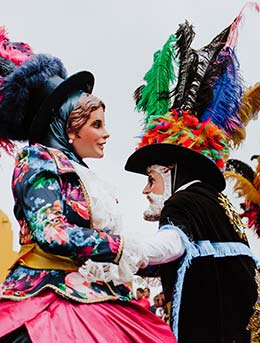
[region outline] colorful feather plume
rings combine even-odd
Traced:
[[[142,87],[140,91],[141,93],[140,100],[138,101],[136,106],[137,110],[146,112],[145,124],[147,124],[154,119],[164,115],[168,112],[169,108],[170,96],[169,94],[170,84],[174,82],[176,79],[175,69],[173,64],[175,61],[175,52],[174,45],[176,41],[176,37],[173,35],[171,35],[161,50],[157,51],[154,55],[154,60],[153,64],[151,68],[146,74],[144,78],[146,85]]]
[[[147,130],[144,134],[138,148],[149,144],[160,143],[167,143],[179,145],[193,150],[209,158],[223,171],[225,161],[228,157],[229,151],[224,132],[209,120],[202,123],[195,116],[191,115],[189,111],[184,111],[180,114],[178,110],[173,110],[162,117],[158,118],[150,123],[147,127]]]
[[[246,125],[247,125],[250,120],[253,119],[257,119],[259,111],[260,111],[260,83],[258,83],[253,86],[252,86],[245,90],[242,96],[241,105],[239,109],[238,116],[242,122]]]
[[[234,141],[234,145],[236,145],[245,137],[243,124],[237,114],[239,107],[243,89],[242,86],[242,81],[239,72],[239,64],[234,51],[228,48],[225,48],[218,57],[218,63],[224,62],[227,68],[217,80],[213,88],[213,99],[201,117],[201,122],[210,118],[216,125],[224,130],[230,138]]]
[[[182,77],[186,79],[184,92],[180,91],[183,94],[182,99],[179,95],[179,90],[177,86],[174,92],[177,94],[177,103],[174,101],[172,108],[179,108],[189,110],[195,115],[199,117],[201,109],[204,109],[211,99],[212,93],[211,91],[212,87],[212,79],[218,75],[215,74],[219,72],[218,68],[215,68],[215,61],[220,51],[225,44],[229,33],[229,26],[218,35],[206,46],[198,50],[190,48],[187,53],[188,55],[188,68],[186,68],[186,74],[183,73]]]
[[[0,56],[3,58],[12,62],[16,65],[20,65],[25,61],[29,59],[33,54],[32,48],[31,48],[29,44],[21,42],[11,42],[8,37],[7,34],[6,30],[4,27],[0,27]]]
[[[176,86],[173,91],[174,99],[174,103],[172,108],[179,109],[181,106],[185,93],[187,81],[188,70],[190,67],[189,59],[190,51],[190,46],[194,38],[195,34],[194,29],[193,31],[193,26],[189,24],[187,19],[184,24],[180,24],[178,29],[175,35],[177,39],[176,46],[176,55],[179,59],[179,66],[178,81]]]
[[[180,25],[175,35],[171,35],[161,51],[157,51],[154,55],[154,62],[152,67],[146,74],[144,78],[146,84],[138,88],[135,93],[136,108],[145,113],[143,136],[138,148],[147,144],[160,143],[173,143],[196,151],[211,159],[222,171],[228,157],[230,148],[237,147],[245,138],[245,127],[249,120],[256,117],[260,109],[260,83],[244,91],[243,82],[239,69],[239,64],[235,51],[239,27],[244,15],[246,7],[251,7],[259,12],[259,6],[254,3],[249,3],[241,11],[236,19],[207,45],[197,50],[191,48],[195,33],[192,26],[187,21]],[[175,69],[179,71],[177,81]]]
[[[232,172],[240,175],[251,183],[253,183],[254,177],[254,171],[251,166],[250,166],[244,162],[241,161],[236,159],[229,159],[226,164],[226,169],[228,172]]]
[[[258,3],[254,2],[249,2],[244,5],[239,14],[236,18],[231,26],[229,36],[227,40],[226,46],[231,48],[231,49],[235,48],[237,42],[238,36],[238,32],[239,24],[240,26],[242,20],[244,19],[245,11],[248,8],[250,8],[258,12],[260,12],[260,8]]]
[[[233,187],[234,192],[237,193],[238,197],[244,197],[245,201],[240,205],[244,213],[240,213],[242,218],[247,218],[248,227],[254,229],[258,236],[260,237],[260,157],[257,155],[258,163],[255,172],[251,167],[245,163],[239,160],[232,159],[227,162],[227,169],[224,174],[227,179],[235,180],[235,183]]]
[[[6,29],[4,27],[0,27],[0,88],[2,89],[6,77],[10,74],[15,71],[16,67],[21,65],[24,62],[33,56],[33,52],[31,47],[27,43],[19,42],[11,42],[7,35]],[[8,155],[13,155],[16,147],[14,143],[6,138],[2,137],[0,139],[0,149],[3,149]],[[0,103],[3,98],[3,94],[0,90]],[[11,116],[11,112],[7,115]],[[1,125],[4,126],[4,124]]]
[[[16,149],[16,145],[11,141],[7,139],[0,138],[0,158],[1,156],[1,150],[3,149],[8,155],[13,156]]]

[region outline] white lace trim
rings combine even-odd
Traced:
[[[73,161],[71,161],[75,169],[86,189],[90,200],[92,215],[93,229],[108,230],[114,233],[120,233],[122,226],[121,214],[120,215],[118,198],[114,195],[115,191],[110,185],[102,180],[91,170]],[[133,281],[134,275],[138,270],[140,266],[144,267],[148,264],[148,260],[145,256],[141,248],[135,240],[131,239],[130,240],[126,239],[122,255],[118,265],[107,263],[102,263],[94,262],[89,259],[79,268],[79,274],[85,278],[89,282],[103,281],[108,282],[112,280],[116,285],[119,284]]]

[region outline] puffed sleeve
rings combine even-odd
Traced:
[[[15,201],[23,209],[24,215],[30,227],[33,239],[45,252],[64,256],[72,258],[78,264],[82,264],[89,258],[97,262],[106,262],[119,263],[121,256],[123,245],[123,241],[121,235],[110,234],[100,230],[94,230],[69,223],[64,213],[64,207],[65,201],[61,187],[61,179],[58,173],[56,164],[47,150],[43,146],[36,145],[24,148],[22,152],[18,154],[13,177],[13,190]]]

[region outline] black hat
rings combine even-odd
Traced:
[[[147,175],[147,167],[156,164],[164,166],[170,166],[177,162],[179,162],[191,169],[193,175],[198,177],[200,180],[210,184],[214,183],[217,190],[222,191],[225,187],[225,180],[223,175],[215,164],[211,160],[196,152],[178,145],[164,143],[166,144],[155,144],[147,145],[135,151],[128,159],[125,166],[126,171]]]
[[[30,141],[35,143],[44,132],[45,132],[49,125],[51,120],[51,117],[60,106],[68,99],[70,95],[76,91],[83,91],[90,94],[92,92],[94,84],[94,78],[93,74],[87,71],[82,71],[77,73],[76,73],[64,80],[60,77],[56,75],[52,77],[45,82],[41,88],[35,90],[36,95],[32,97],[33,105],[32,103],[32,108],[37,108],[36,114],[33,119],[30,128]]]
[[[73,92],[80,90],[91,94],[94,83],[94,77],[91,72],[85,71],[79,72],[66,79],[66,71],[60,59],[46,54],[33,55],[33,56],[21,65],[16,67],[13,72],[3,78],[3,83],[0,89],[0,94],[2,97],[0,104],[0,137],[15,140],[28,140],[33,141],[43,135],[48,127],[55,109],[59,108]]]

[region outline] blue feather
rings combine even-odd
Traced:
[[[239,63],[234,51],[230,48],[226,48],[221,51],[217,59],[217,63],[223,63],[227,62],[226,68],[216,81],[213,87],[213,99],[204,111],[201,117],[201,121],[205,121],[209,118],[211,118],[212,122],[229,134],[236,130],[236,128],[244,126],[237,114],[240,104],[240,100],[243,92],[242,81],[239,72]]]

